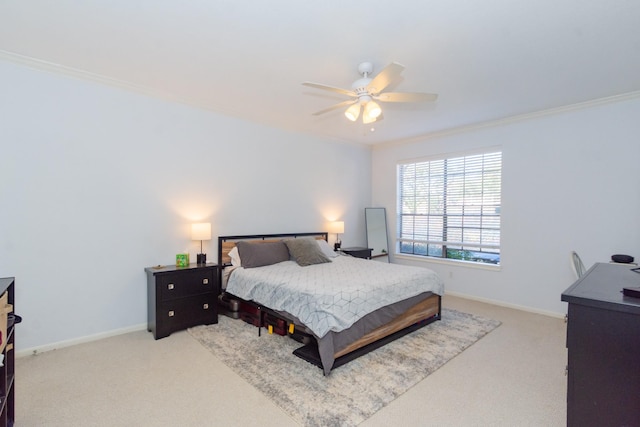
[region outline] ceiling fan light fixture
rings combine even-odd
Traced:
[[[438,94],[433,94],[413,92],[384,92],[392,83],[399,80],[404,69],[402,65],[395,62],[391,63],[382,69],[375,77],[371,77],[373,66],[369,61],[359,64],[358,71],[363,76],[351,85],[351,90],[310,82],[303,82],[303,85],[348,96],[350,99],[340,102],[313,114],[315,116],[320,115],[338,109],[347,108],[344,114],[349,120],[355,122],[362,115],[362,123],[369,124],[383,120],[383,114],[380,105],[374,101],[399,103],[408,102],[432,102],[438,98]]]
[[[359,103],[356,103],[352,105],[345,111],[345,116],[351,121],[356,121],[359,116],[361,108]]]
[[[369,101],[365,106],[364,111],[364,115],[371,118],[375,120],[382,112],[381,108],[377,102],[373,101]]]
[[[366,114],[363,114],[363,123],[366,124],[370,124],[376,122],[377,119]]]

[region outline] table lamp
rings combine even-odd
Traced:
[[[211,239],[211,223],[194,223],[191,227],[191,234],[192,240],[199,240],[201,244],[201,248],[200,253],[197,254],[197,264],[206,264],[206,255],[203,251],[202,246],[202,241]]]
[[[329,232],[332,233],[336,233],[336,241],[334,245],[334,250],[338,250],[341,246],[341,242],[339,239],[339,234],[345,233],[344,232],[344,221],[334,221],[329,224]]]

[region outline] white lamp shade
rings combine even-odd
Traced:
[[[368,117],[375,120],[381,113],[381,107],[376,102],[372,101],[371,101],[366,104],[366,105],[364,109],[364,117]]]
[[[207,240],[211,240],[211,223],[194,223],[191,227],[191,234],[192,240],[200,240],[198,241]]]
[[[352,105],[345,111],[345,115],[349,120],[353,121],[357,120],[358,117],[360,113],[361,107],[359,103],[356,103]]]
[[[377,119],[366,114],[363,114],[363,123],[366,124],[374,123]]]
[[[344,221],[334,221],[329,224],[329,233],[342,234],[344,233]]]

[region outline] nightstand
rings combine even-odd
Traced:
[[[372,249],[373,248],[359,247],[349,247],[345,248],[341,248],[340,251],[345,253],[354,257],[366,259],[371,259]]]
[[[148,267],[144,269],[147,275],[148,307],[148,330],[153,333],[155,339],[163,338],[176,331],[203,324],[212,324],[218,322],[217,304],[218,280],[217,264],[209,264],[203,265],[191,264],[187,267],[165,266]]]

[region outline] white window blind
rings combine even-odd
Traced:
[[[469,261],[496,264],[500,264],[500,224],[502,152],[493,152],[398,165],[398,236],[397,253],[466,260]]]

